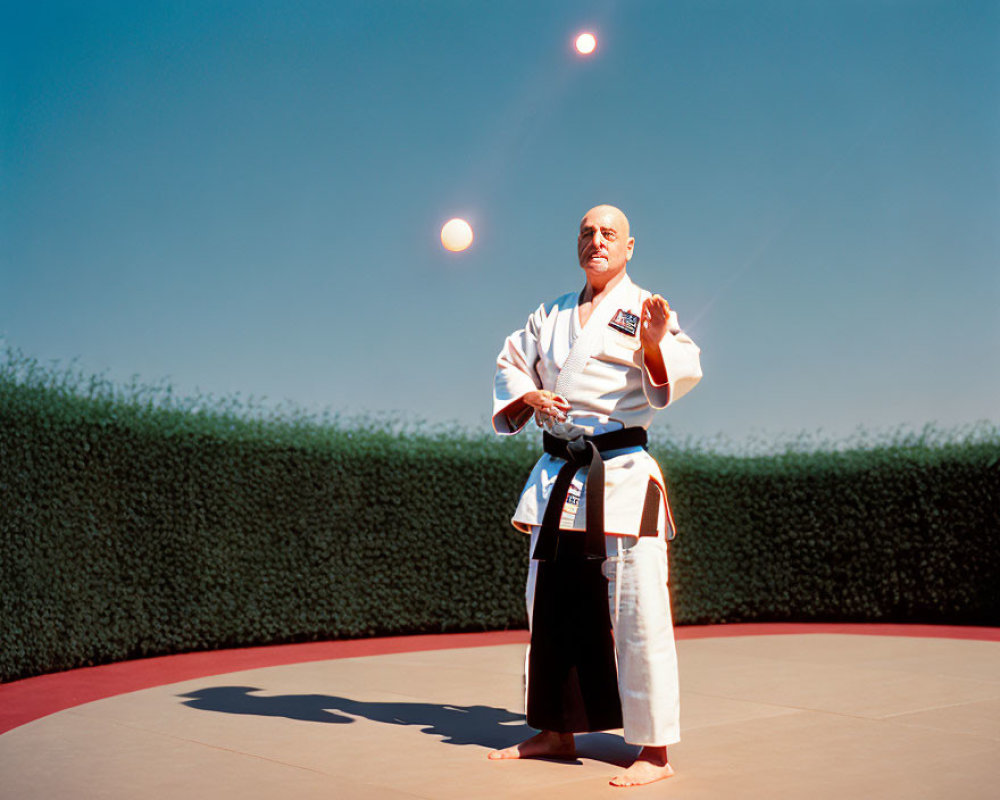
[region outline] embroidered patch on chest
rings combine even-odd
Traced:
[[[609,324],[609,327],[631,336],[635,335],[638,329],[640,318],[636,315],[622,309],[619,309]]]

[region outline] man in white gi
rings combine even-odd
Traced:
[[[642,748],[633,764],[610,782],[618,786],[640,785],[671,776],[666,747],[680,740],[676,657],[667,585],[667,540],[674,532],[661,471],[645,448],[645,435],[655,412],[685,395],[701,378],[699,349],[680,328],[665,299],[633,285],[625,270],[635,248],[626,216],[616,207],[602,205],[589,210],[580,223],[577,258],[586,276],[586,287],[538,307],[521,330],[508,337],[498,358],[494,385],[493,424],[497,434],[516,434],[532,416],[545,430],[545,453],[537,463],[525,487],[512,520],[515,527],[533,536],[526,594],[529,622],[543,610],[534,606],[540,565],[562,551],[603,559],[617,678],[625,740]],[[576,756],[573,732],[587,727],[542,728],[541,732],[518,745],[489,753],[491,759]],[[531,682],[537,665],[529,669],[529,725],[532,717]],[[574,691],[581,693],[573,665]]]

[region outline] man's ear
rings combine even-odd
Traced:
[[[626,247],[626,261],[630,261],[633,255],[634,245],[635,242],[634,237],[630,237],[627,242]]]

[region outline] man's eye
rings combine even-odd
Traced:
[[[616,239],[616,235],[613,231],[609,231],[603,233],[604,238],[610,241],[614,241]]]

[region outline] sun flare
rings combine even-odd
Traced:
[[[471,244],[473,240],[473,232],[471,227],[468,222],[460,218],[452,218],[442,227],[440,236],[443,246],[448,250],[454,252],[459,252],[468,248]]]

